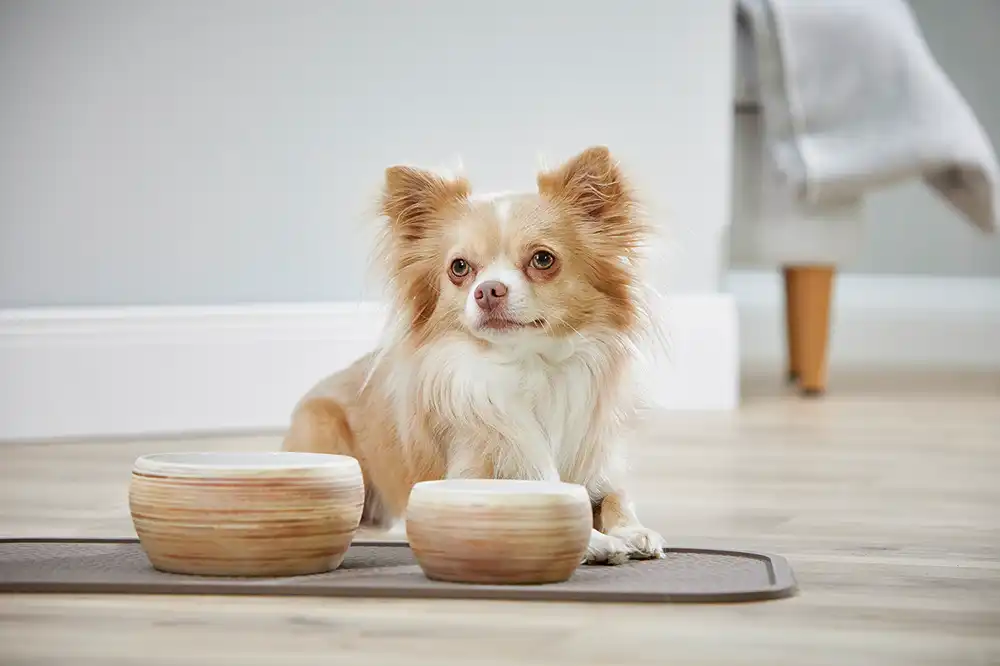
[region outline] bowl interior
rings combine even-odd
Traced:
[[[176,452],[146,455],[139,457],[135,462],[135,469],[139,471],[152,472],[238,472],[300,470],[328,468],[355,468],[358,464],[355,459],[347,456],[299,452]]]

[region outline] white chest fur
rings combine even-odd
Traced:
[[[413,378],[422,408],[435,410],[461,441],[455,443],[460,447],[475,447],[476,441],[494,442],[498,474],[515,478],[560,478],[566,481],[586,483],[597,461],[593,453],[600,426],[596,421],[599,391],[606,373],[598,345],[584,341],[520,341],[505,348],[492,347],[486,349],[467,341],[459,339],[437,345],[426,353]]]

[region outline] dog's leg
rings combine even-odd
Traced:
[[[456,443],[451,446],[448,455],[446,474],[446,479],[488,479],[495,478],[496,472],[490,458],[478,449],[465,443],[461,444]]]
[[[540,461],[529,470],[518,468],[510,469],[495,465],[493,461],[481,451],[471,446],[453,446],[450,452],[447,477],[458,479],[495,478],[542,480],[560,480],[553,461]],[[592,528],[590,541],[583,560],[583,564],[623,564],[629,560],[630,552],[626,543],[617,537],[606,535]]]
[[[626,490],[627,465],[620,442],[611,438],[612,446],[604,450],[604,457],[598,464],[594,473],[585,475],[582,482],[589,492],[593,508],[594,528],[601,533],[620,542],[631,559],[657,559],[665,556],[665,541],[661,535],[643,525],[637,516],[634,506]]]
[[[615,490],[601,497],[599,508],[595,509],[595,527],[606,535],[619,539],[625,544],[629,557],[636,559],[654,559],[664,557],[666,544],[662,536],[641,524],[635,512],[634,506],[623,491]]]
[[[484,478],[522,480],[560,481],[560,475],[545,436],[533,422],[527,421],[520,423],[514,420],[504,424],[504,430],[496,427],[492,434],[481,430],[457,433],[448,451],[447,478]]]
[[[589,543],[582,564],[601,564],[616,565],[623,564],[630,559],[627,543],[616,536],[609,535],[600,531],[600,520],[601,496],[588,488],[591,497],[592,519],[592,528]]]
[[[583,559],[583,564],[601,564],[616,565],[623,564],[630,559],[630,552],[626,542],[619,538],[605,534],[596,529],[592,529],[589,543]]]

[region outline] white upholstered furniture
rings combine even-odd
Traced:
[[[980,231],[994,234],[1000,225],[1000,165],[991,141],[975,113],[933,55],[907,0],[856,3],[818,2],[811,0],[737,0],[737,96],[734,218],[731,233],[733,263],[781,266],[786,282],[790,374],[807,394],[824,391],[830,301],[836,268],[853,257],[863,240],[863,197],[896,183],[919,180]]]
[[[787,368],[790,381],[796,381],[805,395],[820,395],[825,389],[831,301],[837,266],[850,260],[862,246],[864,225],[862,199],[821,207],[804,204],[783,192],[778,179],[764,155],[762,121],[757,100],[755,60],[748,31],[741,24],[737,31],[734,103],[734,191],[733,218],[730,233],[730,260],[732,264],[776,269],[783,273],[786,294]]]

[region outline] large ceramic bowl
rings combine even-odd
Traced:
[[[486,584],[535,584],[561,582],[570,578],[583,559],[589,540],[593,522],[590,500],[584,487],[572,484],[529,481],[485,480],[447,480],[417,483],[410,494],[406,519],[406,532],[417,561],[428,578],[441,581]]]
[[[155,568],[172,573],[226,576],[287,576],[325,572],[339,567],[359,525],[364,499],[363,479],[358,461],[348,456],[287,452],[265,453],[205,453],[169,453],[139,457],[134,464],[129,494],[130,511],[140,543]]]

